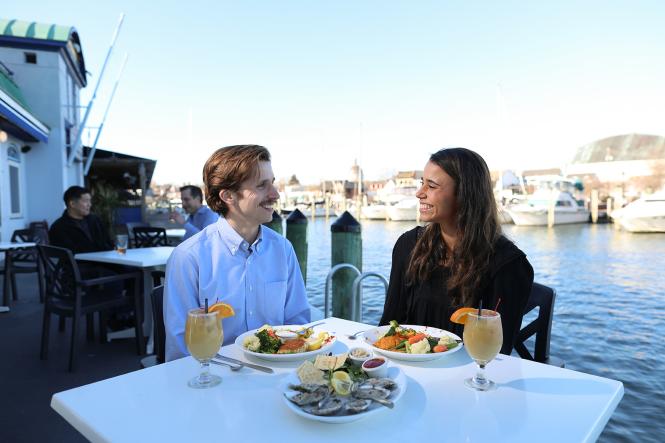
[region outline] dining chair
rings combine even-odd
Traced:
[[[550,356],[550,344],[554,302],[556,298],[556,292],[553,288],[534,282],[523,315],[525,316],[533,310],[538,308],[538,313],[536,318],[519,331],[514,348],[521,358],[557,366],[562,367],[566,366],[564,361],[556,357]],[[535,335],[535,345],[532,353],[528,350],[526,341]]]
[[[7,251],[10,259],[5,270],[0,271],[0,273],[8,273],[4,277],[9,279],[11,283],[12,300],[18,300],[18,295],[16,279],[16,274],[27,274],[36,273],[38,281],[40,303],[43,302],[44,290],[43,277],[37,251],[33,246],[28,248],[20,248]],[[48,244],[48,232],[40,228],[33,229],[23,229],[15,230],[11,237],[11,242],[18,243],[32,242],[38,244]],[[9,294],[4,294],[5,304],[9,301]]]
[[[151,293],[152,314],[153,318],[154,338],[154,354],[141,359],[141,367],[144,368],[157,365],[165,362],[165,327],[163,317],[163,292],[164,286],[161,285],[154,288]]]
[[[142,316],[142,306],[140,292],[142,274],[138,271],[82,280],[79,267],[70,250],[52,246],[38,245],[39,256],[46,276],[44,311],[40,356],[43,360],[47,359],[51,314],[72,318],[72,328],[69,361],[69,372],[73,371],[76,363],[76,341],[81,316],[89,317],[93,313],[100,313],[100,323],[104,313],[110,310],[125,307],[133,308],[137,320],[135,326],[135,334],[138,355],[142,355],[144,346],[141,320]],[[126,295],[118,292],[116,282],[123,282],[127,284]]]
[[[165,228],[153,227],[135,227],[133,229],[134,243],[136,248],[167,246],[169,245]]]

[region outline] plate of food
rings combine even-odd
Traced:
[[[440,358],[458,351],[462,348],[462,341],[460,337],[450,332],[433,327],[413,325],[399,325],[394,319],[390,324],[371,329],[364,332],[361,337],[376,352],[396,360],[411,361],[426,361]]]
[[[298,325],[285,325],[275,326],[265,325],[260,328],[246,332],[236,338],[235,343],[245,354],[271,361],[294,361],[303,360],[327,351],[335,344],[336,337],[328,332],[310,327],[306,328]]]
[[[318,355],[315,360],[307,360],[294,372],[289,374],[280,387],[286,406],[297,415],[307,419],[329,423],[346,423],[362,419],[375,414],[389,412],[405,393],[407,384],[406,377],[399,367],[391,366],[385,358],[380,357],[369,360],[360,367],[345,355]],[[376,360],[372,365],[366,363]]]

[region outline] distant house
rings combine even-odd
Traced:
[[[86,70],[79,35],[73,27],[0,19],[0,240],[7,241],[15,229],[24,228],[30,221],[47,220],[50,224],[63,212],[62,194],[70,185],[83,185],[83,169],[81,153],[75,155],[72,162],[68,161],[80,125],[79,110],[79,90],[87,85]]]
[[[600,183],[619,185],[641,189],[634,189],[641,192],[647,188],[657,189],[665,185],[665,137],[652,135],[636,134],[628,134],[605,138],[578,148],[572,163],[566,167],[566,175],[584,178],[594,178]]]

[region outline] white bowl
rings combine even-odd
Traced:
[[[387,358],[383,357],[375,357],[364,361],[361,367],[366,374],[370,377],[377,378],[383,378],[387,376],[388,370],[388,362]],[[367,367],[368,363],[371,365],[374,361],[379,361],[383,362],[379,365],[374,367]]]
[[[365,361],[371,358],[373,354],[371,350],[363,347],[354,347],[349,350],[348,358],[357,366],[361,366]],[[354,355],[354,352],[360,354],[361,352],[365,355]]]

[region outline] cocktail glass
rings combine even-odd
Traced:
[[[475,376],[464,381],[467,386],[480,391],[485,391],[495,388],[495,383],[487,378],[484,371],[487,364],[495,358],[500,351],[503,341],[503,336],[501,318],[500,313],[490,310],[482,310],[480,315],[476,312],[469,313],[464,326],[463,340],[466,349],[468,353],[478,366],[478,370]]]
[[[210,361],[219,350],[223,340],[223,331],[221,321],[216,312],[207,313],[201,308],[189,310],[187,318],[185,332],[185,341],[190,354],[201,363],[201,373],[189,381],[188,385],[193,388],[209,388],[217,385],[221,383],[221,377],[209,373],[209,367]]]

